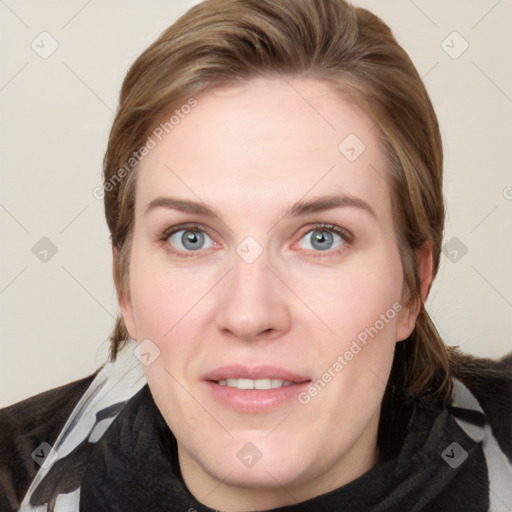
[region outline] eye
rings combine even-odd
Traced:
[[[163,235],[162,239],[166,241],[169,246],[171,251],[178,254],[183,253],[184,256],[192,255],[185,253],[196,252],[202,249],[207,249],[212,247],[214,242],[206,232],[195,226],[185,228],[176,227],[167,232]]]
[[[344,248],[351,240],[351,234],[345,229],[330,225],[321,225],[307,231],[300,240],[305,240],[305,249],[312,250],[316,252],[338,252]]]

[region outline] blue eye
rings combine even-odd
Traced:
[[[329,225],[330,226],[320,226],[315,229],[309,231],[300,239],[306,241],[306,245],[305,249],[312,250],[316,252],[321,252],[328,251],[337,252],[336,249],[345,246],[351,239],[350,234],[344,229]]]
[[[305,233],[300,240],[305,240],[306,244],[302,248],[306,250],[314,257],[331,256],[342,251],[352,242],[353,238],[352,234],[343,228],[333,225],[319,224]],[[211,237],[202,229],[196,225],[175,226],[165,231],[159,239],[165,243],[167,250],[178,256],[190,257],[200,253],[202,249],[209,249],[214,247],[215,243]]]
[[[203,249],[211,248],[213,245],[213,241],[203,230],[193,228],[195,229],[181,229],[167,235],[167,241],[180,252],[196,251]],[[205,241],[210,244],[205,246]]]

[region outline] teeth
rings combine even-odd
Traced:
[[[293,384],[291,381],[289,381],[278,379],[272,379],[268,378],[262,379],[240,379],[230,378],[228,379],[222,379],[218,381],[218,385],[233,387],[243,390],[252,389],[264,390],[283,387]]]

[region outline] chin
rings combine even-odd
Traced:
[[[208,444],[196,460],[212,477],[228,485],[245,488],[266,489],[276,488],[276,486],[291,486],[303,480],[307,480],[310,473],[315,471],[315,458],[326,458],[319,454],[309,453],[303,448],[311,444],[304,440],[300,440],[291,435],[275,435],[274,439],[266,439],[268,432],[255,433],[254,431],[248,431],[243,433],[235,434],[234,438],[212,450],[213,442]]]

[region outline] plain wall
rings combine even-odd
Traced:
[[[122,81],[130,63],[170,24],[196,2],[177,0],[87,2],[74,0],[41,2],[11,0],[0,5],[1,52],[0,103],[2,124],[1,151],[0,225],[2,245],[0,268],[1,353],[0,358],[0,407],[93,373],[107,358],[107,340],[118,310],[111,274],[111,250],[101,201],[92,196],[94,188],[101,185],[101,164]],[[354,3],[374,11],[390,26],[422,75],[439,117],[445,148],[446,252],[426,306],[446,342],[476,355],[498,357],[511,350],[512,312],[512,37],[512,5],[511,1],[481,0],[477,2],[436,0],[362,0]],[[59,46],[46,60],[39,55],[52,50],[53,39]]]

